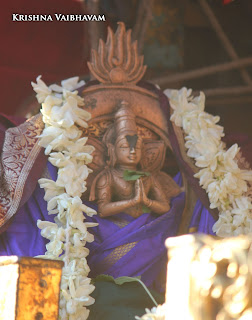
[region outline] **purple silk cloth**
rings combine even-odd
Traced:
[[[43,199],[44,195],[44,190],[40,188],[38,184],[37,184],[36,188],[32,195],[29,199],[20,209],[13,218],[6,231],[0,234],[0,255],[7,255],[30,256],[40,255],[45,253],[45,246],[48,241],[40,235],[40,231],[37,227],[37,220],[39,219],[54,222],[54,216],[48,215],[47,210],[47,202]],[[48,169],[51,177],[54,179],[56,178],[56,168],[49,163],[48,164]]]
[[[87,217],[86,221],[98,222],[100,226],[88,229],[95,235],[95,241],[89,244],[90,254],[88,258],[88,262],[91,269],[90,277],[94,277],[99,274],[106,274],[111,275],[116,278],[122,276],[140,276],[146,285],[161,290],[160,283],[154,283],[156,278],[159,278],[160,272],[166,270],[166,250],[164,244],[165,238],[176,235],[184,205],[185,197],[183,192],[180,195],[172,199],[170,211],[160,216],[150,213],[146,213],[135,219],[127,214],[121,213],[106,219],[100,218],[98,215],[91,218]],[[30,198],[14,217],[6,232],[0,235],[0,255],[36,256],[44,253],[47,240],[41,237],[40,232],[36,225],[38,219],[50,221],[54,222],[54,215],[47,215],[47,205],[43,198],[44,196],[44,190],[37,185],[36,189]],[[209,233],[213,234],[211,230],[214,223],[214,219],[198,200],[193,214],[191,226],[198,227],[198,232]],[[48,162],[48,170],[52,178],[56,180],[56,169]],[[178,175],[175,180],[178,184],[181,179]],[[86,203],[95,208],[96,204]]]
[[[95,235],[95,241],[87,245],[90,250],[90,254],[88,258],[88,262],[91,269],[90,276],[94,277],[100,274],[109,274],[116,278],[127,275],[132,277],[141,276],[141,280],[148,286],[160,291],[165,290],[165,277],[167,261],[167,250],[164,245],[165,241],[168,237],[176,236],[185,202],[185,194],[182,193],[171,200],[171,209],[166,213],[160,216],[155,214],[145,213],[136,219],[124,213],[117,214],[115,217],[105,219],[101,218],[97,215],[87,219],[87,221],[94,222],[98,222],[99,226],[88,230]],[[214,235],[212,228],[215,221],[211,215],[203,206],[200,201],[197,201],[189,228],[196,227],[198,232],[210,234]],[[182,181],[180,173],[174,179],[180,186]],[[90,202],[88,205],[93,206]]]

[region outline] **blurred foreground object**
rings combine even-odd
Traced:
[[[54,320],[58,319],[58,309],[60,285],[63,262],[41,259],[13,256],[0,257],[0,281],[1,285],[0,296],[0,320],[39,320],[43,319],[50,320]]]
[[[247,320],[252,319],[252,299],[251,295],[252,279],[252,262],[251,237],[242,236],[230,238],[223,240],[216,240],[209,236],[203,235],[186,235],[174,238],[170,238],[166,240],[166,245],[168,249],[168,270],[166,300],[166,304],[167,310],[165,319],[170,319],[177,320],[181,319],[188,320]]]

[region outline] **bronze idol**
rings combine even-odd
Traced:
[[[119,22],[119,27],[115,35],[109,28],[107,44],[100,40],[98,52],[92,51],[92,62],[88,64],[92,75],[102,83],[87,88],[83,92],[87,108],[92,114],[89,131],[85,132],[90,138],[89,142],[95,146],[100,145],[94,157],[100,160],[100,165],[95,167],[91,183],[90,200],[98,200],[98,212],[101,217],[107,217],[122,212],[127,213],[135,218],[146,212],[151,212],[161,215],[170,210],[170,199],[182,191],[169,175],[161,171],[165,159],[167,140],[166,136],[167,128],[165,120],[157,98],[154,93],[135,85],[143,75],[145,68],[143,64],[143,57],[138,57],[136,42],[132,44],[130,30],[126,32],[123,24]]]

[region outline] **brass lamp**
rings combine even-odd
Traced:
[[[59,301],[60,285],[63,262],[59,261],[32,258],[28,257],[9,256],[7,257],[0,257],[0,320],[40,320],[44,319],[49,320],[58,320],[58,305]]]

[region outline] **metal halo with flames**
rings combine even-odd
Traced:
[[[131,42],[131,30],[126,31],[124,23],[119,22],[117,31],[115,33],[108,27],[108,35],[106,43],[102,40],[99,41],[98,51],[92,49],[91,62],[87,62],[92,76],[100,82],[89,86],[83,90],[83,96],[85,100],[85,109],[91,113],[92,117],[89,123],[92,128],[92,135],[103,135],[110,123],[114,121],[114,115],[122,101],[126,101],[136,116],[136,122],[138,126],[146,130],[139,130],[146,133],[149,136],[166,136],[168,131],[165,117],[161,109],[157,95],[146,89],[136,85],[142,78],[146,70],[146,66],[143,65],[143,56],[139,56],[137,50],[137,41]],[[90,132],[84,132],[88,135]]]
[[[106,45],[102,39],[99,40],[98,52],[93,49],[91,53],[92,57],[92,62],[88,62],[88,66],[94,77],[102,83],[106,84],[110,83],[112,84],[129,83],[133,84],[138,82],[143,76],[146,70],[146,66],[143,65],[144,56],[138,56],[137,47],[137,41],[131,42],[131,29],[126,32],[124,23],[118,22],[119,27],[114,35],[113,31],[108,26],[108,35]]]

